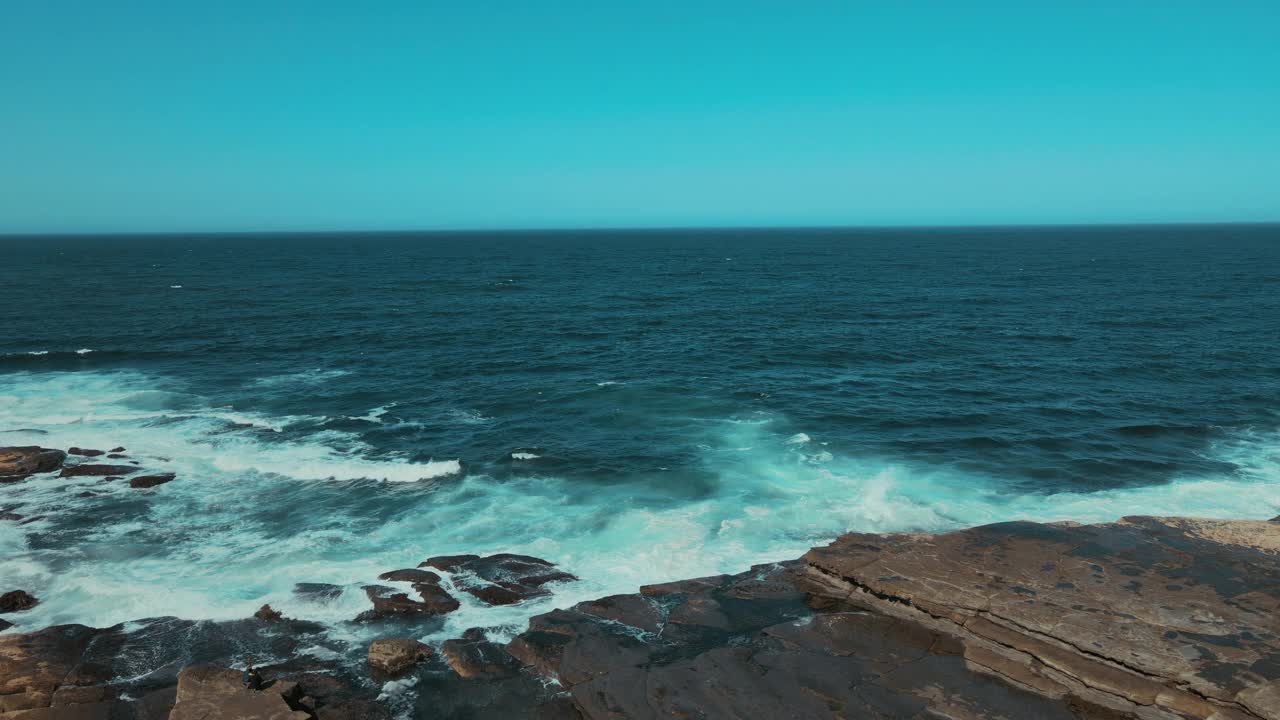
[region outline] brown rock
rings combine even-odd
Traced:
[[[531,556],[505,553],[484,557],[469,555],[439,556],[427,559],[420,567],[431,567],[457,574],[453,579],[455,586],[490,605],[507,605],[552,594],[542,586],[549,583],[577,580],[575,576],[559,570],[550,562]]]
[[[128,457],[127,455],[120,453],[110,453],[105,456],[109,459],[127,459]]]
[[[22,446],[20,447],[0,447],[0,483],[15,482],[37,473],[50,472],[59,468],[67,455],[60,450],[43,448],[36,446]]]
[[[432,653],[431,648],[414,639],[385,639],[375,640],[368,648],[368,664],[376,670],[392,676],[402,673],[417,663],[430,657]]]
[[[412,586],[432,614],[446,614],[460,608],[460,603],[436,583],[420,583]]]
[[[84,449],[77,447],[73,447],[68,450],[68,454],[87,457],[95,457],[103,455],[104,451],[93,449]]]
[[[24,611],[36,606],[39,602],[37,598],[22,590],[13,590],[0,595],[0,613],[10,613]]]
[[[79,625],[64,625],[49,627],[29,634],[0,636],[0,714],[50,706],[55,692],[78,665],[85,650],[98,631]]]
[[[307,720],[312,716],[298,704],[302,694],[297,684],[290,682],[275,682],[260,691],[250,690],[243,686],[240,671],[209,666],[198,665],[185,668],[179,675],[175,704],[169,718],[173,720]]]
[[[386,586],[373,585],[362,588],[373,605],[373,609],[362,614],[356,619],[361,621],[407,615],[441,615],[456,610],[459,605],[448,593],[438,586],[423,584],[414,587],[423,601],[411,599],[408,594]]]
[[[812,550],[805,556],[820,580],[847,588],[851,598],[886,613],[896,613],[947,631],[972,648],[1011,649],[1022,665],[1015,680],[1029,684],[1037,666],[1052,668],[1057,681],[1079,697],[1096,693],[1136,706],[1152,705],[1196,718],[1216,711],[1228,718],[1233,707],[1259,717],[1280,718],[1280,704],[1272,704],[1267,694],[1280,687],[1277,640],[1280,635],[1280,525],[1262,521],[1228,521],[1133,517],[1117,523],[1084,526],[1004,523],[937,535],[846,535],[827,547]]]
[[[447,640],[441,645],[440,654],[457,675],[465,679],[490,679],[510,676],[518,670],[519,664],[506,650],[503,646],[487,640],[482,633],[476,634],[473,629],[468,631],[464,638]]]
[[[125,475],[135,472],[139,469],[131,465],[83,464],[64,468],[60,474],[61,477],[102,476]]]
[[[122,446],[118,446],[113,448],[108,452],[117,453],[121,453],[126,451],[126,448]]]
[[[378,576],[378,580],[389,581],[419,583],[438,583],[441,579],[439,575],[433,572],[419,569],[402,569],[384,573]]]
[[[145,475],[135,477],[129,480],[130,487],[138,489],[145,489],[155,487],[170,482],[177,476],[173,473],[163,473],[165,474]]]
[[[269,622],[275,622],[283,619],[282,613],[273,609],[269,604],[265,604],[254,613],[254,618]]]

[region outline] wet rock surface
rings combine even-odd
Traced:
[[[159,618],[102,630],[67,625],[0,637],[0,718],[300,718],[385,720],[393,716],[445,718],[936,718],[1214,720],[1280,719],[1280,523],[1136,517],[1105,525],[1005,523],[940,534],[849,534],[794,561],[755,567],[746,572],[643,586],[638,593],[609,596],[539,615],[508,643],[497,642],[477,627],[432,649],[406,635],[407,620],[437,616],[421,590],[512,585],[536,587],[567,575],[543,559],[512,555],[431,557],[421,569],[384,572],[382,580],[402,586],[366,586],[387,637],[352,646],[328,639],[325,627],[265,613],[270,617],[218,623]],[[258,692],[244,688],[236,666],[250,656],[272,686]],[[299,584],[299,595],[336,598],[341,586]]]
[[[0,597],[0,613],[11,613],[24,611],[36,606],[39,602],[37,598],[22,590],[13,590],[3,593]]]
[[[67,456],[64,451],[36,446],[17,446],[15,447],[0,447],[0,483],[15,482],[22,480],[33,474],[49,472],[59,469]]]
[[[132,465],[115,465],[90,463],[66,467],[60,473],[60,477],[108,476],[121,476],[136,472],[140,469]]]
[[[551,594],[550,590],[544,587],[547,583],[575,581],[576,577],[560,570],[551,562],[532,556],[502,553],[485,557],[469,555],[435,556],[420,564],[420,568],[428,567],[451,573],[454,586],[490,605],[508,605]]]
[[[151,488],[173,481],[176,476],[173,472],[160,474],[138,476],[131,478],[129,482],[130,487],[137,489],[144,489]]]

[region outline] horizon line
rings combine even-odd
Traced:
[[[1280,225],[1280,219],[1268,220],[1086,222],[921,224],[747,225],[595,226],[413,228],[405,229],[295,229],[201,230],[75,231],[0,232],[0,239],[35,238],[100,238],[177,236],[190,237],[245,236],[347,235],[354,234],[383,235],[534,234],[567,233],[620,233],[772,231],[906,231],[937,230],[1035,230],[1113,228],[1212,227],[1248,227]]]

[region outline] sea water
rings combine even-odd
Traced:
[[[470,598],[426,639],[452,636],[475,624],[516,630],[529,615],[650,583],[729,571],[787,558],[847,531],[933,531],[1011,519],[1109,521],[1131,513],[1267,518],[1280,513],[1280,233],[1275,225],[1050,229],[676,231],[0,238],[0,444],[125,448],[150,471],[177,473],[177,480],[147,492],[89,478],[40,477],[0,487],[0,507],[39,520],[0,523],[0,589],[25,588],[43,600],[11,632],[68,621],[100,626],[147,617],[242,619],[263,604],[355,634],[347,621],[368,607],[359,585],[437,554],[515,552],[543,556],[582,578],[533,603],[489,609]],[[298,582],[334,583],[348,590],[321,604],[292,593]]]

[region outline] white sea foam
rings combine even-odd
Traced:
[[[510,453],[510,458],[517,460],[528,460],[539,459],[541,456],[537,454],[526,452],[514,452]]]
[[[382,424],[383,422],[382,417],[386,415],[391,408],[395,407],[397,403],[393,402],[386,405],[373,408],[367,413],[361,416],[345,416],[351,420],[361,420],[373,423]]]
[[[1280,514],[1280,434],[1244,433],[1208,450],[1213,457],[1236,464],[1235,473],[1211,477],[1171,477],[1166,484],[1093,492],[1015,494],[996,479],[814,450],[811,443],[788,444],[774,417],[710,424],[699,451],[715,489],[695,500],[675,504],[660,488],[624,483],[589,487],[552,476],[493,478],[460,475],[456,459],[421,463],[374,455],[348,435],[319,433],[292,442],[251,428],[228,429],[227,410],[210,409],[147,376],[130,373],[20,373],[8,375],[0,399],[0,429],[23,427],[49,431],[34,442],[56,447],[125,445],[149,469],[179,472],[179,480],[148,496],[124,521],[102,523],[66,536],[69,548],[29,548],[25,536],[74,511],[82,489],[130,492],[92,479],[43,477],[0,488],[0,503],[22,503],[19,513],[51,516],[30,526],[0,521],[0,578],[36,593],[44,601],[20,618],[24,626],[77,622],[100,626],[142,617],[243,618],[267,601],[290,616],[335,624],[369,607],[358,587],[390,569],[413,567],[431,554],[521,552],[554,560],[582,581],[553,585],[554,596],[509,607],[485,607],[465,592],[456,594],[462,605],[429,640],[456,635],[469,626],[501,627],[499,635],[517,632],[530,615],[603,595],[635,591],[641,584],[744,569],[751,564],[790,558],[845,531],[939,530],[1012,519],[1106,521],[1132,513],[1264,518]],[[447,482],[349,487],[350,505],[317,506],[312,480],[370,478],[404,481],[439,477],[454,474]],[[349,590],[320,602],[293,594],[297,582],[333,583]],[[360,499],[372,493],[393,493],[396,509],[373,516]],[[290,420],[237,412],[260,427],[291,427]],[[338,623],[330,632],[358,637],[362,628]],[[265,507],[280,514],[263,516],[245,511]],[[183,406],[183,413],[165,413],[169,405]]]
[[[34,356],[39,356],[48,355],[50,351],[44,350],[39,351],[32,351],[26,354]]]
[[[791,445],[805,444],[810,442],[811,440],[810,436],[802,432],[801,433],[797,433],[788,438],[785,442],[786,444]]]
[[[95,349],[86,348],[82,348],[75,351],[77,355],[86,355],[95,352]]]

